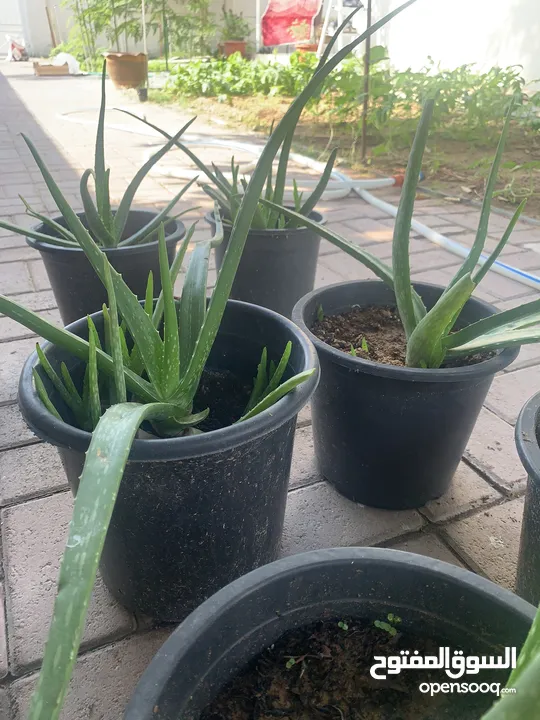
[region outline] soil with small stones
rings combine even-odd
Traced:
[[[384,680],[373,679],[369,672],[376,655],[399,655],[401,650],[419,651],[420,655],[437,655],[439,646],[432,641],[399,632],[393,636],[365,621],[340,621],[322,621],[299,630],[290,631],[264,652],[233,680],[201,714],[200,720],[335,720],[478,720],[495,699],[492,695],[430,695],[419,691],[420,684],[427,682],[450,682],[444,671],[405,670]],[[474,676],[474,682],[487,682],[489,678]],[[491,676],[490,680],[504,683],[505,678]]]
[[[339,314],[326,316],[316,321],[311,330],[319,339],[334,348],[357,357],[379,363],[400,366],[406,366],[406,337],[396,306],[369,306],[367,307],[354,307],[350,310]],[[494,353],[484,353],[444,363],[442,368],[465,366],[481,362],[491,357]]]

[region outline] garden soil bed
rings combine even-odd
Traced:
[[[431,131],[423,167],[426,178],[424,185],[445,197],[460,198],[465,205],[471,201],[482,202],[486,178],[495,153],[502,122],[496,122],[487,127],[472,129],[458,125]],[[416,123],[404,118],[402,130],[397,123],[388,137],[381,133],[372,133],[368,138],[368,166],[360,162],[361,153],[359,140],[351,137],[352,123],[329,123],[323,112],[319,114],[304,112],[295,135],[295,150],[319,159],[326,159],[331,148],[340,147],[338,165],[354,178],[392,175],[404,172]],[[527,198],[526,215],[540,219],[540,132],[516,125],[511,128],[506,146],[503,165],[500,170],[493,205],[512,212],[523,198]],[[265,97],[261,95],[256,97],[233,97],[222,103],[215,98],[189,98],[184,101],[188,109],[202,117],[221,119],[236,130],[242,125],[248,131],[258,131],[267,135],[271,126],[279,121],[290,104],[290,100],[282,97]],[[180,103],[155,90],[150,97],[159,102]]]
[[[368,621],[334,620],[319,622],[304,628],[288,632],[277,642],[265,651],[228,685],[202,714],[200,720],[334,720],[477,720],[495,699],[492,695],[430,695],[419,691],[420,683],[451,682],[443,670],[405,670],[384,680],[376,680],[369,674],[376,655],[394,656],[405,650],[423,655],[437,654],[439,646],[432,641],[399,632],[393,636]],[[473,682],[488,682],[489,678],[476,675]]]

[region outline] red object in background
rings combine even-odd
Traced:
[[[308,42],[312,33],[314,20],[321,8],[322,0],[270,0],[261,21],[263,46],[271,46],[296,43],[305,38],[299,38],[295,32],[291,30],[291,26],[298,26],[306,23],[310,31],[304,41]]]

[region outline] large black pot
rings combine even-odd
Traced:
[[[277,557],[283,524],[297,412],[306,404],[317,383],[317,373],[265,412],[249,420],[195,436],[171,439],[135,440],[123,478],[99,568],[107,587],[124,606],[162,620],[179,621],[211,594],[235,578]],[[277,362],[288,340],[293,343],[287,375],[318,367],[317,356],[309,340],[292,322],[266,309],[231,301],[227,308],[207,365],[208,391],[195,410],[216,406],[227,387],[227,371],[242,386],[251,386],[263,346]],[[75,492],[91,435],[54,418],[36,397],[31,372],[37,361],[35,353],[26,362],[19,384],[19,403],[26,422],[39,438],[57,446],[70,484]],[[54,368],[64,359],[69,369],[80,367],[80,362],[47,343],[42,347]],[[87,336],[85,319],[69,327],[76,335]],[[102,313],[93,316],[99,331],[102,327]]]
[[[389,509],[416,508],[444,494],[449,487],[495,374],[511,363],[518,354],[518,349],[508,349],[474,365],[444,369],[418,369],[375,363],[338,351],[316,338],[309,330],[316,320],[318,308],[322,306],[325,315],[338,314],[354,306],[395,305],[394,293],[384,283],[376,281],[354,281],[329,286],[313,292],[300,300],[293,310],[293,319],[315,344],[321,365],[321,381],[312,402],[312,416],[315,453],[321,473],[343,494],[353,500],[371,506]],[[494,307],[476,299],[466,302],[459,321],[468,324],[495,313]],[[429,309],[442,294],[442,287],[417,283],[415,287]]]
[[[208,600],[185,620],[161,648],[141,678],[125,714],[125,720],[197,720],[200,713],[244,666],[289,630],[302,627],[322,619],[362,618],[370,620],[384,618],[390,611],[402,617],[400,628],[423,638],[432,638],[442,645],[472,650],[474,655],[495,655],[504,647],[521,647],[536,613],[533,607],[508,591],[472,573],[439,561],[400,551],[370,548],[339,548],[311,552],[282,559],[237,580]]]
[[[526,494],[517,571],[516,592],[530,602],[537,605],[540,601],[540,458],[539,435],[540,411],[540,393],[536,393],[525,405],[522,409],[516,424],[515,435],[516,444],[520,458],[528,474],[528,481]]]
[[[83,251],[79,248],[71,248],[63,247],[27,237],[27,243],[41,254],[63,322],[67,324],[100,310],[107,301],[107,295],[104,287]],[[122,275],[124,280],[138,298],[144,298],[149,272],[153,273],[155,297],[161,290],[157,236],[153,241],[134,246],[128,246],[116,248],[102,248],[114,268]],[[185,226],[179,220],[169,219],[165,225],[165,233],[168,257],[170,265],[176,253],[176,245],[185,236]],[[124,235],[127,238],[145,226],[158,214],[154,211],[138,210],[131,210],[127,220]],[[35,227],[36,232],[56,236],[53,230],[47,225],[41,224]],[[62,216],[53,219],[61,225],[67,226]],[[78,213],[82,223],[86,226],[85,213]]]
[[[233,285],[231,298],[266,307],[290,318],[294,306],[298,299],[312,290],[314,286],[320,241],[320,237],[312,230],[305,228],[265,230],[250,230]],[[219,271],[230,239],[231,225],[224,222],[224,241],[215,249],[216,264]],[[314,210],[309,216],[315,222],[324,223],[324,217]],[[215,227],[213,211],[205,216],[214,233]]]

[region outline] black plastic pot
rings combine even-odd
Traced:
[[[384,618],[390,611],[402,617],[401,629],[426,638],[436,639],[443,645],[473,650],[475,655],[495,655],[504,647],[521,647],[533,620],[535,609],[512,593],[470,572],[433,559],[393,550],[369,548],[340,548],[316,551],[285,558],[255,571],[226,587],[191,614],[163,645],[141,678],[125,714],[125,720],[197,720],[200,713],[244,666],[289,630],[303,627],[323,618]]]
[[[298,299],[312,290],[314,286],[320,241],[320,237],[313,231],[307,228],[264,230],[250,230],[234,282],[230,298],[252,303],[271,309],[289,318]],[[224,223],[224,240],[216,249],[216,266],[220,269],[229,242],[231,226]],[[315,222],[324,223],[324,217],[314,210],[309,216]],[[215,232],[215,223],[212,211],[204,217]]]
[[[67,248],[47,243],[27,237],[27,244],[40,251],[63,322],[67,324],[100,310],[107,299],[106,291],[83,251],[78,248]],[[134,246],[103,249],[112,265],[123,277],[130,289],[140,298],[145,298],[148,275],[152,270],[154,281],[154,290],[157,297],[161,289],[157,236],[154,241]],[[171,219],[166,222],[165,229],[167,249],[170,265],[176,253],[176,244],[185,236],[185,226],[178,220]],[[158,214],[154,211],[138,210],[130,210],[124,235],[128,237],[146,225]],[[34,227],[37,232],[54,236],[54,232],[48,226],[41,224]],[[61,225],[67,225],[61,216],[53,219]],[[86,225],[84,213],[78,213],[82,223]]]
[[[315,343],[321,365],[321,381],[312,402],[312,417],[315,453],[321,474],[346,497],[366,505],[388,509],[416,508],[444,494],[451,482],[495,374],[511,363],[518,354],[518,349],[508,349],[474,365],[444,369],[420,369],[392,366],[364,360],[337,350],[322,342],[309,331],[316,319],[318,309],[321,305],[325,315],[335,315],[357,305],[395,305],[394,294],[384,283],[376,281],[355,281],[329,286],[315,291],[300,300],[293,310],[293,319]],[[495,313],[494,307],[472,298],[464,307],[460,320],[467,324]],[[415,287],[428,307],[432,307],[443,291],[439,286],[417,283]]]
[[[540,410],[540,393],[536,393],[525,405],[522,409],[516,424],[515,435],[517,449],[521,460],[528,474],[528,481],[526,493],[517,572],[516,591],[519,595],[535,605],[540,604],[540,459],[539,434]]]
[[[177,621],[226,583],[277,556],[283,524],[297,412],[308,400],[318,382],[315,374],[268,410],[247,421],[199,435],[174,439],[134,440],[99,567],[107,587],[124,606],[162,620]],[[316,352],[308,339],[293,323],[266,309],[232,301],[228,305],[207,366],[214,374],[232,373],[239,383],[250,387],[264,345],[272,358],[279,359],[288,340],[293,342],[288,371],[289,375],[318,366]],[[39,438],[57,446],[70,484],[75,491],[91,435],[58,420],[48,413],[37,397],[32,382],[32,371],[37,359],[34,353],[25,364],[19,384],[19,403],[26,422]],[[80,362],[47,343],[44,350],[54,367],[64,359],[69,368],[76,368]],[[201,410],[219,400],[222,387],[218,381],[216,395],[203,398]],[[69,326],[77,334],[87,337],[86,320]],[[102,327],[102,313],[93,315],[98,330]]]

